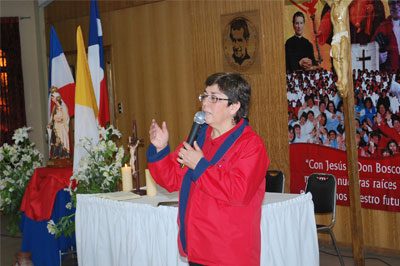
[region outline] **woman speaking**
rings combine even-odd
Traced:
[[[205,116],[205,123],[199,131],[197,139],[192,146],[185,142],[181,143],[172,154],[168,145],[169,135],[165,121],[161,126],[153,119],[149,132],[151,143],[147,152],[148,166],[151,173],[157,183],[169,191],[179,191],[179,246],[181,255],[187,256],[190,265],[259,265],[261,238],[260,229],[261,207],[265,192],[265,176],[270,161],[263,141],[248,124],[247,120],[251,91],[251,87],[241,75],[234,73],[216,73],[207,78],[204,93],[199,96]]]

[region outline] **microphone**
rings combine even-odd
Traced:
[[[205,123],[205,114],[203,111],[199,111],[195,114],[194,119],[194,121],[191,129],[186,142],[190,145],[192,146],[197,136],[197,134],[201,126],[201,125]]]
[[[193,146],[193,144],[197,137],[198,132],[202,124],[203,125],[205,122],[205,114],[203,111],[199,111],[195,114],[194,119],[194,121],[189,134],[186,142],[190,145]],[[181,168],[185,167],[183,166],[185,165],[181,164]]]

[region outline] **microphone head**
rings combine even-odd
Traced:
[[[200,124],[200,125],[205,123],[205,113],[203,111],[199,111],[195,114],[194,118],[194,122],[198,124]]]

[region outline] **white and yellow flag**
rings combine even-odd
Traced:
[[[98,143],[99,137],[97,122],[98,110],[87,59],[85,49],[81,28],[79,25],[77,31],[77,53],[76,76],[75,108],[75,130],[74,137],[75,141],[74,152],[74,158],[73,169],[75,173],[78,168],[79,162],[84,155],[88,152],[79,144],[81,139],[89,139],[94,145]]]

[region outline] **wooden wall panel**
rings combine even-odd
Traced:
[[[284,57],[282,23],[282,19],[277,19],[271,14],[283,14],[283,3],[279,1],[192,1],[191,6],[194,68],[196,89],[197,93],[204,90],[203,83],[205,77],[214,72],[223,71],[223,57],[221,27],[221,15],[245,11],[259,10],[260,14],[260,23],[259,28],[260,32],[261,60],[261,72],[256,74],[245,74],[252,86],[252,94],[250,112],[250,124],[264,138],[271,160],[271,169],[281,169],[289,179],[288,143],[287,132],[287,110],[278,106],[286,106],[286,94]]]
[[[171,136],[170,147],[175,147],[188,133],[192,123],[193,115],[200,107],[196,96],[204,90],[204,80],[209,74],[223,70],[223,61],[220,15],[246,11],[259,10],[260,14],[261,69],[260,73],[246,75],[252,85],[252,101],[250,111],[250,123],[265,141],[271,161],[271,168],[283,170],[289,183],[289,153],[287,133],[287,105],[286,96],[283,24],[282,17],[284,0],[281,1],[164,1],[106,12],[99,6],[103,25],[104,43],[111,52],[115,105],[122,103],[124,112],[116,115],[116,125],[122,132],[124,136],[122,143],[126,144],[133,118],[137,119],[139,137],[144,138],[146,148],[148,144],[148,128],[152,118],[167,121]],[[396,213],[362,209],[365,244],[369,247],[397,252],[400,250],[400,215]],[[75,38],[77,24],[82,25],[86,44],[89,18],[76,15],[61,19],[46,21],[47,25],[54,24],[65,52],[73,54],[76,49]],[[340,244],[351,246],[349,218],[349,208],[340,206],[337,210],[337,222],[334,230]],[[142,171],[145,167],[144,148],[140,148],[139,160]],[[63,4],[61,11],[71,14],[74,7]],[[54,6],[46,12],[55,10]],[[60,4],[57,0],[54,5]]]
[[[90,9],[89,4],[90,0],[53,0],[53,2],[46,6],[45,20],[55,22],[60,21],[64,21],[73,18],[87,16],[89,15]],[[110,12],[115,10],[124,9],[156,2],[164,0],[121,0],[98,0],[98,7],[101,12]]]
[[[398,229],[400,226],[400,217],[399,213],[374,210],[366,209],[362,209],[363,226],[364,236],[364,243],[367,250],[379,251],[383,251],[388,253],[400,255],[400,234]],[[342,206],[337,206],[337,221],[334,229],[335,235],[339,243],[346,246],[351,247],[350,219],[349,208]],[[320,237],[325,240],[330,242],[329,237]]]
[[[176,146],[187,134],[192,124],[194,112],[199,108],[194,90],[192,66],[191,23],[189,5],[174,1],[170,2],[162,2],[124,9],[102,14],[104,44],[111,49],[111,61],[112,65],[115,106],[122,105],[123,113],[119,114],[115,109],[116,116],[115,125],[123,133],[124,139],[120,142],[126,146],[128,136],[131,132],[133,119],[137,120],[139,138],[145,139],[145,147],[149,144],[148,135],[148,130],[152,117],[160,121],[166,120],[171,135],[170,140],[171,147]],[[66,54],[74,54],[76,50],[75,36],[77,26],[81,24],[85,41],[87,43],[89,17],[79,17],[56,22],[46,21],[54,25]],[[145,163],[145,148],[140,148],[139,160],[143,183]],[[74,66],[74,62],[69,62]]]
[[[149,145],[148,136],[148,130],[152,117],[160,122],[166,120],[170,133],[170,143],[172,148],[187,135],[191,126],[196,108],[196,98],[194,90],[192,67],[191,44],[190,34],[181,34],[190,32],[190,17],[189,6],[178,2],[161,2],[161,3],[116,11],[112,14],[110,34],[112,41],[112,48],[116,94],[116,102],[123,105],[124,113],[117,115],[116,124],[126,136],[131,132],[131,121],[134,117],[137,121],[139,136],[145,139],[145,146]],[[141,154],[142,169],[144,169],[144,149],[141,149]]]

